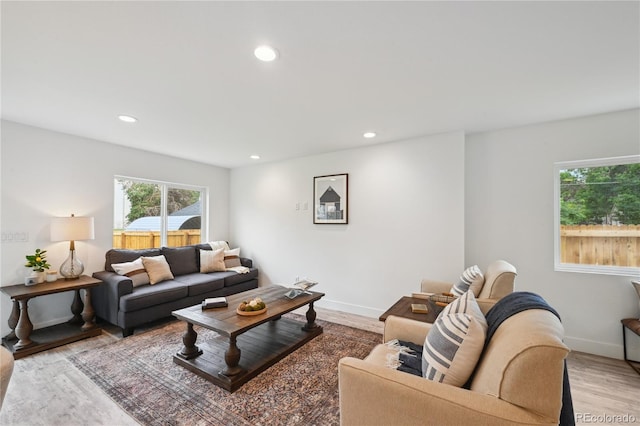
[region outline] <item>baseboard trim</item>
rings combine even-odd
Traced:
[[[622,360],[623,358],[623,346],[620,344],[614,344],[606,343],[580,338],[568,336],[565,336],[564,342],[572,351],[582,352]]]
[[[322,308],[334,310],[363,316],[373,318],[377,318],[384,313],[384,310],[376,309],[364,306],[340,302],[332,300],[321,299],[316,302],[315,306]]]

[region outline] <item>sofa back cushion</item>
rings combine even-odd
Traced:
[[[162,247],[161,252],[165,257],[173,275],[176,276],[199,272],[199,268],[197,260],[197,256],[199,253],[195,246],[185,246],[181,247]]]
[[[149,257],[161,255],[161,250],[157,248],[151,249],[140,249],[136,250],[130,249],[111,249],[106,252],[105,257],[105,270],[111,272],[115,272],[111,265],[115,263],[116,264],[134,261],[142,256]]]
[[[563,343],[564,330],[560,321],[552,312],[540,309],[530,309],[511,316],[499,326],[485,350],[474,373],[471,390],[493,396],[537,413],[553,422],[558,422],[562,401],[562,395],[564,360],[569,350]]]

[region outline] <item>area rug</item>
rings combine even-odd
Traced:
[[[72,363],[102,389],[131,416],[144,425],[339,425],[338,362],[340,358],[348,356],[363,358],[382,340],[379,334],[321,320],[316,320],[323,328],[323,333],[256,377],[232,394],[174,363],[172,357],[182,346],[182,337],[186,328],[184,323],[176,321],[159,328],[126,338],[112,344],[82,352],[69,357]],[[218,336],[215,332],[195,326],[199,341]]]

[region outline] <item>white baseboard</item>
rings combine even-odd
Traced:
[[[321,299],[314,305],[321,308],[329,309],[372,318],[377,318],[385,312],[384,310],[377,309],[364,306],[329,300]]]
[[[623,346],[620,344],[613,344],[600,342],[591,340],[568,336],[565,335],[564,342],[571,350],[622,360],[623,358]]]

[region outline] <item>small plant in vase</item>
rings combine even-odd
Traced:
[[[44,271],[52,266],[46,261],[46,250],[37,249],[33,255],[26,255],[27,262],[24,266],[31,268],[33,272],[37,275],[37,282],[40,283],[44,281]]]

